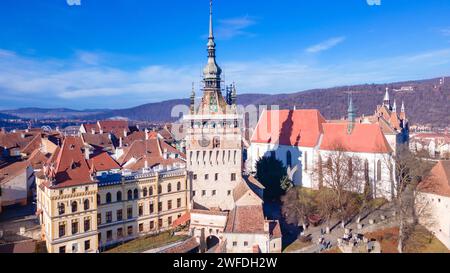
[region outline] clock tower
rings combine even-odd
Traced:
[[[236,90],[233,84],[233,98],[227,103],[222,94],[221,85],[221,75],[222,71],[216,61],[216,47],[213,30],[212,0],[210,6],[209,35],[207,46],[208,61],[203,71],[203,79],[202,98],[198,105],[195,104],[195,92],[193,91],[191,97],[190,115],[185,115],[183,119],[184,128],[186,128],[186,148],[187,168],[190,178],[194,208],[198,208],[228,211],[234,208],[233,191],[237,184],[242,181],[242,138],[241,131],[242,117],[238,115],[236,103]]]

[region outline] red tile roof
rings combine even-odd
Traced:
[[[18,161],[6,166],[6,167],[0,169],[0,184],[6,183],[18,175],[24,172],[30,164],[28,161]]]
[[[124,154],[117,161],[123,166],[133,158],[137,161],[131,165],[127,165],[127,168],[134,170],[141,169],[145,167],[145,161],[147,161],[148,167],[151,168],[158,165],[168,166],[177,163],[183,164],[184,162],[185,155],[179,151],[175,148],[171,146],[164,141],[155,138],[151,138],[147,140],[141,140],[135,141],[128,147],[124,148]],[[170,158],[164,159],[163,154],[165,149],[169,153],[178,154],[178,158]]]
[[[425,180],[418,185],[418,190],[423,192],[435,194],[443,196],[450,197],[450,161],[439,161],[433,168],[430,173],[428,177],[424,179]]]
[[[392,151],[379,125],[377,124],[365,124],[355,123],[351,134],[348,133],[347,128],[347,123],[324,123],[323,126],[324,135],[320,147],[321,150],[327,150],[332,151],[342,149],[349,152],[368,153],[388,153]]]
[[[99,154],[94,156],[89,160],[89,165],[92,173],[93,172],[98,172],[111,170],[116,169],[120,169],[120,165],[106,152],[103,152]]]
[[[238,206],[233,209],[230,213],[226,223],[225,233],[233,233],[256,234],[262,234],[266,233],[264,228],[265,226],[265,221],[262,206]]]
[[[114,150],[115,146],[111,136],[110,133],[97,134],[85,133],[82,136],[83,142],[88,144],[92,146],[96,149],[100,149],[102,150],[106,149],[110,151]]]
[[[124,136],[124,132],[128,133],[130,132],[128,124],[128,121],[122,120],[108,120],[104,121],[98,121],[98,124],[104,133],[112,133],[117,137],[122,137]]]
[[[174,221],[172,225],[172,227],[176,228],[177,227],[185,224],[189,221],[190,221],[191,217],[190,219],[190,214],[189,212],[183,215],[179,218]]]
[[[82,141],[80,137],[68,136],[65,140],[56,160],[56,182],[54,188],[77,186],[87,184],[94,183],[90,175],[90,170],[83,153],[83,145]]]
[[[255,129],[251,140],[252,142],[277,144],[293,146],[314,147],[318,143],[322,130],[322,124],[326,122],[318,110],[272,110],[263,112]]]
[[[170,254],[168,253],[177,254],[181,254],[190,252],[199,246],[199,244],[196,239],[195,237],[192,237],[178,245],[169,248],[161,252],[165,253]]]

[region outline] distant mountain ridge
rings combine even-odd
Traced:
[[[382,103],[386,87],[389,87],[392,101],[396,100],[398,112],[404,100],[408,118],[413,124],[417,123],[439,127],[445,127],[450,125],[450,78],[446,78],[444,83],[440,85],[440,78],[417,80],[385,84],[368,84],[309,90],[295,93],[270,95],[264,94],[243,94],[238,96],[238,105],[278,105],[282,109],[291,109],[295,106],[299,109],[319,109],[326,119],[337,119],[346,116],[348,95],[351,91],[358,115],[366,115],[373,114],[377,105]],[[172,108],[177,105],[189,105],[186,93],[186,99],[179,99],[147,104],[125,109],[109,110],[88,110],[82,111],[62,108],[58,109],[43,109],[33,112],[31,107],[28,112],[22,109],[5,111],[0,112],[21,117],[35,118],[42,117],[76,117],[91,120],[109,119],[115,117],[124,117],[132,120],[158,122],[172,121],[177,118],[171,117]]]

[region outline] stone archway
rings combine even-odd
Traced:
[[[213,235],[207,237],[206,242],[207,250],[210,250],[218,246],[220,242],[219,238]]]

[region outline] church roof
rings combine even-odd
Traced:
[[[263,112],[254,131],[251,141],[255,143],[264,143],[294,146],[313,147],[317,145],[321,134],[323,131],[322,124],[326,122],[318,110],[313,109],[311,110],[269,110]]]
[[[323,123],[323,138],[320,147],[321,150],[328,150],[332,151],[342,149],[349,152],[368,153],[389,153],[392,151],[379,125],[377,124],[366,124],[356,123],[351,134],[348,133],[347,128],[347,123]]]

